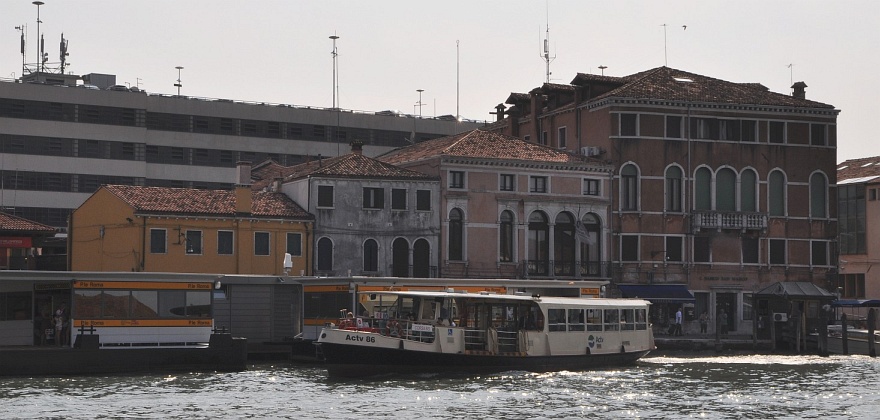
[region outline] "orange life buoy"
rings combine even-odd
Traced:
[[[395,320],[390,320],[386,325],[386,336],[402,337],[402,329],[399,323]]]

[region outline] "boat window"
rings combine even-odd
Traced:
[[[566,317],[565,309],[548,309],[548,327],[549,331],[565,331],[565,315]]]
[[[602,309],[586,309],[586,331],[603,331],[602,325],[603,321],[602,314]]]
[[[620,309],[621,321],[621,330],[635,330],[635,320],[634,309]]]
[[[619,315],[617,309],[604,309],[604,327],[605,331],[615,331],[619,330]]]
[[[647,330],[647,324],[646,309],[635,309],[636,323],[636,330]]]
[[[585,331],[584,314],[584,309],[568,309],[568,331]]]

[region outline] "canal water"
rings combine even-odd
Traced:
[[[488,375],[386,377],[367,380],[330,380],[317,365],[258,364],[240,373],[199,373],[48,378],[0,378],[0,418],[176,418],[195,419],[236,418],[359,419],[388,418],[429,419],[652,418],[842,418],[878,418],[880,414],[880,361],[865,356],[740,356],[661,356],[644,358],[636,366],[581,372],[531,373],[519,371]]]

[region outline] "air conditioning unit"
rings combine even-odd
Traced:
[[[787,314],[785,313],[774,313],[773,316],[773,320],[776,322],[787,322],[788,318]]]
[[[586,147],[581,147],[581,154],[587,156],[597,156],[602,153],[601,152],[601,148],[592,146],[588,146]]]

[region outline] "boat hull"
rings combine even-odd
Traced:
[[[330,377],[359,377],[398,374],[443,373],[486,373],[516,370],[542,372],[568,370],[575,371],[629,365],[648,354],[649,350],[615,353],[549,356],[529,356],[522,354],[489,354],[467,353],[451,354],[376,347],[369,347],[325,342],[317,344],[325,360],[325,366]]]

